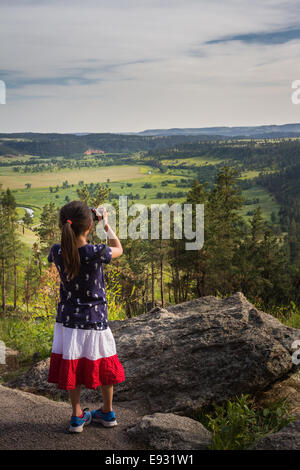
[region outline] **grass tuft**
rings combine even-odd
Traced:
[[[199,413],[194,413],[191,417],[201,422],[206,428],[212,432],[212,444],[208,447],[212,450],[241,450],[249,448],[257,440],[270,433],[277,432],[293,420],[289,412],[290,407],[286,399],[282,399],[269,403],[263,407],[257,405],[254,399],[248,395],[242,395],[233,401],[228,400],[222,404],[214,404],[209,407],[202,408]]]

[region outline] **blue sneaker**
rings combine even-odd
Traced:
[[[94,422],[101,423],[103,426],[108,427],[112,427],[117,425],[116,417],[114,411],[111,411],[107,413],[103,413],[101,409],[97,409],[99,410],[92,410],[91,415],[92,415],[92,419]]]
[[[74,433],[79,433],[83,431],[84,424],[85,425],[87,425],[91,423],[92,419],[92,413],[88,411],[83,410],[84,415],[83,415],[82,419],[81,417],[73,416],[71,418],[69,430],[69,432]]]

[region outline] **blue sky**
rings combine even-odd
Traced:
[[[160,0],[0,0],[0,79],[5,81],[7,89],[7,103],[0,106],[0,132],[40,131],[47,132],[133,132],[151,128],[202,127],[222,125],[255,125],[276,123],[300,122],[300,107],[291,103],[291,83],[300,77],[300,2],[293,0],[280,1],[274,0]]]

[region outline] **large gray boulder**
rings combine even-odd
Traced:
[[[127,320],[109,322],[116,341],[118,355],[125,369],[126,381],[115,387],[114,397],[116,401],[135,401],[143,404],[148,413],[161,412],[176,412],[190,414],[213,400],[221,401],[242,393],[253,393],[264,389],[276,381],[285,377],[296,368],[292,361],[292,342],[300,337],[300,331],[285,326],[272,316],[258,310],[239,292],[224,299],[209,296],[162,309],[156,308],[145,314]],[[30,391],[66,397],[66,392],[56,392],[56,387],[47,383],[49,361],[42,361],[25,374],[9,384]],[[85,390],[83,397],[90,401],[99,400],[99,392]]]
[[[259,440],[255,445],[251,447],[251,450],[300,450],[300,419],[298,419],[276,433],[270,434]]]
[[[199,422],[193,419],[183,416],[179,416],[172,413],[155,413],[151,415],[145,416],[134,426],[127,430],[128,435],[136,442],[139,442],[154,449],[161,450],[206,450],[211,441],[211,433]]]

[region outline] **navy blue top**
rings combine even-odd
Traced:
[[[58,304],[57,311],[56,321],[67,327],[73,328],[102,330],[108,327],[106,294],[105,287],[103,264],[110,263],[112,256],[111,248],[107,245],[103,244],[86,244],[78,249],[80,257],[80,270],[78,275],[71,280],[68,280],[64,271],[64,266],[59,243],[51,247],[48,257],[48,262],[54,262],[58,270],[60,277],[60,300]]]

